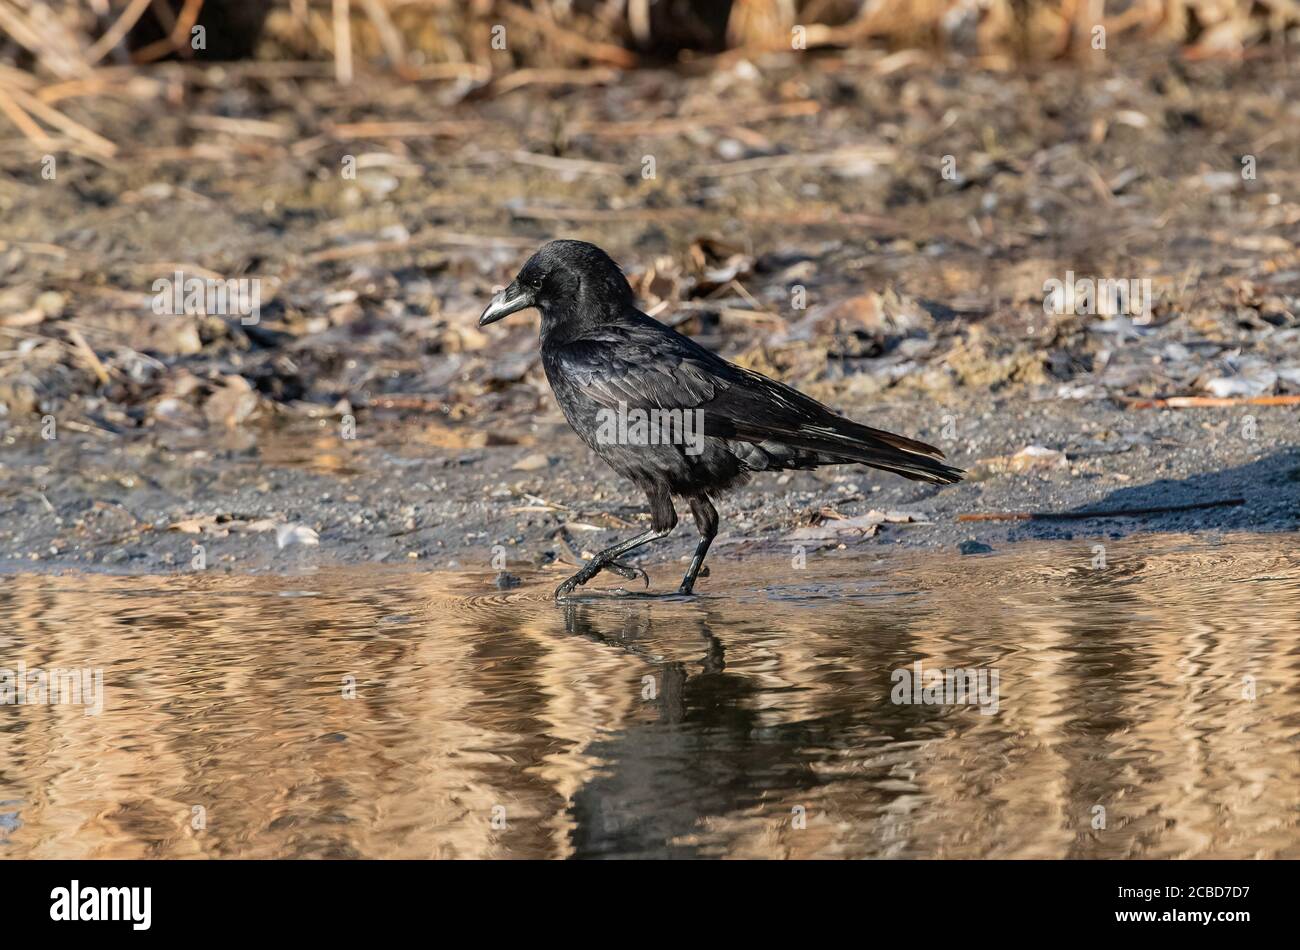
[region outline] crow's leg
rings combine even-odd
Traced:
[[[624,571],[635,570],[619,563],[615,568],[618,558],[644,544],[666,537],[676,527],[677,517],[671,499],[667,492],[648,494],[652,515],[652,525],[651,529],[599,552],[576,573],[557,588],[554,595],[556,599],[571,592],[578,586],[584,585],[603,569],[614,569],[616,573],[627,576]]]
[[[716,510],[707,497],[699,496],[690,499],[690,505],[693,516],[701,537],[687,572],[679,588],[679,594],[691,594],[696,580],[699,575],[709,548],[717,533],[719,519]]]

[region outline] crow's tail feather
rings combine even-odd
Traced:
[[[862,450],[847,456],[865,464],[895,472],[908,478],[940,484],[951,484],[963,479],[964,471],[944,463],[944,453],[932,445],[882,430],[858,424],[844,418],[836,418],[836,429],[845,436],[853,439]]]
[[[803,424],[791,429],[763,427],[760,431],[744,432],[742,425],[740,434],[757,442],[775,442],[815,455],[819,464],[858,463],[897,474],[910,479],[940,484],[951,484],[961,480],[966,473],[943,462],[944,454],[934,446],[881,430],[861,425],[840,417],[833,417],[825,424]]]

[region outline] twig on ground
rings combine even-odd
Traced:
[[[324,130],[336,139],[389,138],[418,138],[466,135],[482,130],[487,123],[473,120],[448,120],[444,121],[372,121],[338,124],[325,123]]]
[[[563,173],[592,174],[622,176],[626,171],[623,167],[616,164],[591,160],[566,158],[521,150],[516,150],[504,154],[512,161],[519,164],[529,165]]]
[[[74,329],[68,329],[67,334],[79,354],[88,365],[99,381],[101,385],[107,384],[110,378],[106,368],[78,330]]]
[[[285,124],[272,121],[212,115],[194,114],[186,118],[191,127],[207,131],[221,132],[237,136],[252,136],[283,140],[293,138],[295,134],[294,130]]]
[[[1245,503],[1245,499],[1238,497],[1183,505],[1159,506],[1086,511],[1050,512],[1005,512],[964,514],[957,517],[958,522],[1056,520],[1086,520],[1096,518],[1126,517],[1200,510],[1219,507],[1235,507]]]
[[[1132,409],[1199,408],[1214,408],[1255,405],[1260,406],[1279,406],[1300,405],[1300,394],[1246,397],[1225,397],[1183,396],[1149,399],[1137,399],[1129,401],[1127,408]]]
[[[687,170],[690,174],[703,177],[722,177],[732,175],[744,175],[762,171],[820,167],[863,161],[886,163],[893,161],[897,155],[896,150],[888,147],[855,147],[815,153],[802,153],[766,156],[691,166]]]
[[[603,85],[616,82],[622,74],[620,70],[605,68],[569,69],[525,68],[510,73],[492,82],[490,91],[494,95],[501,95],[514,90],[532,85]]]
[[[617,122],[595,120],[572,123],[566,130],[570,135],[588,135],[605,139],[614,139],[675,134],[708,127],[742,125],[756,122],[817,114],[822,109],[818,102],[808,99],[759,106],[749,109],[720,110],[685,116],[666,117],[654,120],[637,120]]]

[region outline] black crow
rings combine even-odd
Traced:
[[[541,312],[540,348],[544,370],[562,411],[578,436],[615,470],[647,492],[652,518],[651,529],[602,551],[554,592],[557,599],[607,569],[628,578],[645,574],[618,561],[638,546],[667,536],[678,522],[672,496],[687,499],[701,537],[678,593],[690,594],[719,523],[711,497],[745,483],[754,472],[855,463],[938,484],[956,483],[964,473],[943,463],[943,453],[931,445],[853,422],[794,389],[725,360],[638,310],[632,289],[617,264],[602,249],[582,241],[558,240],[546,244],[528,260],[511,284],[493,298],[478,320],[481,327],[532,306]]]

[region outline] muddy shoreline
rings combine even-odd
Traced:
[[[565,530],[576,548],[589,553],[641,528],[644,499],[605,468],[553,412],[520,435],[521,445],[448,448],[429,444],[400,420],[360,424],[356,440],[338,440],[329,427],[266,434],[242,444],[172,447],[69,434],[52,446],[11,446],[4,461],[5,513],[0,523],[0,566],[7,571],[82,569],[152,573],[194,570],[195,545],[203,546],[206,569],[243,571],[294,570],[311,565],[377,562],[472,570],[571,564],[570,548],[556,534]],[[1300,455],[1292,415],[1284,408],[1254,409],[1256,438],[1242,438],[1240,417],[1213,410],[1130,411],[1045,403],[992,405],[955,414],[969,451],[951,452],[955,462],[973,468],[970,480],[940,490],[855,466],[760,477],[724,500],[715,556],[831,550],[877,555],[892,546],[953,548],[972,541],[995,549],[1028,538],[1073,540],[1085,547],[1138,532],[1295,531],[1300,521]],[[1195,511],[1067,521],[958,522],[958,515],[1018,511],[1053,512],[1181,506],[1237,498],[1245,504]],[[1004,458],[1031,444],[1064,451],[1064,458],[1029,470],[994,472],[971,457]],[[919,406],[871,407],[871,421],[935,439],[941,426],[916,426]],[[674,536],[643,554],[648,564],[686,556],[694,544],[694,533],[686,512]],[[319,544],[278,543],[277,525],[303,526],[318,534]],[[918,521],[885,523],[872,531],[861,523],[871,510],[913,515]]]

